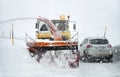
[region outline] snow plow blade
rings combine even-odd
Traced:
[[[27,49],[31,52],[33,52],[37,50],[38,51],[40,51],[42,49],[47,51],[48,50],[74,50],[78,49],[78,42],[74,41],[75,42],[67,41],[51,41],[49,42],[28,42],[26,43],[29,48]]]

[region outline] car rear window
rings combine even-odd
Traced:
[[[108,40],[106,39],[93,39],[89,41],[91,42],[89,43],[94,44],[108,44]]]

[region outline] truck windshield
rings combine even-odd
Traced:
[[[91,42],[89,43],[94,44],[108,44],[108,40],[106,39],[93,39],[89,41]]]
[[[69,21],[65,20],[52,20],[52,21],[59,31],[64,31],[68,30],[68,23],[67,22]]]

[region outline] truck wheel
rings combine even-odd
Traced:
[[[35,54],[31,52],[29,52],[30,56],[33,57],[35,56]]]

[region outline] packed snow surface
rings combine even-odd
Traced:
[[[71,68],[62,66],[60,62],[57,60],[55,60],[57,64],[51,63],[50,64],[48,59],[42,59],[42,60],[39,64],[35,59],[35,58],[30,57],[29,53],[27,49],[26,43],[23,41],[19,40],[15,40],[14,42],[14,46],[13,47],[10,39],[6,39],[0,38],[0,77],[120,77],[120,62],[108,63],[85,63],[81,61],[80,60],[80,64],[79,68]]]

